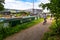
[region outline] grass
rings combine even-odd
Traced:
[[[26,23],[20,25],[16,25],[15,27],[4,28],[3,37],[4,38],[5,38],[14,34],[21,31],[22,30],[32,27],[34,25],[39,23],[43,21],[42,17],[41,19],[39,19]]]
[[[43,40],[60,40],[60,35],[58,30],[56,29],[59,28],[59,26],[58,28],[55,22],[55,20],[53,20],[52,25],[49,27],[50,31],[45,33],[42,39]]]

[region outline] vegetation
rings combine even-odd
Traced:
[[[25,29],[30,27],[36,24],[41,22],[43,19],[42,18],[37,20],[36,20],[26,23],[20,24],[22,25],[17,25],[14,27],[7,27],[3,29],[3,38],[4,38],[13,34]],[[1,38],[1,37],[0,36],[0,38]]]
[[[47,8],[47,10],[50,10],[51,14],[55,15],[54,16],[54,20],[55,20],[54,24],[50,27],[50,32],[47,32],[45,35],[44,39],[42,40],[59,40],[57,37],[57,35],[60,35],[60,0],[48,0],[51,2],[49,3],[45,3],[47,4],[40,3],[42,4],[38,5],[44,9]]]
[[[4,10],[4,5],[1,3],[4,3],[4,0],[3,1],[1,0],[0,3],[0,11]]]
[[[26,12],[22,11],[20,12],[19,13],[19,14],[24,15],[24,14],[28,16],[30,13],[31,12]]]
[[[16,17],[24,16],[28,16],[30,13],[31,12],[26,12],[22,11],[18,13],[13,14],[17,16]]]
[[[49,11],[50,9],[50,12],[54,15],[56,22],[57,26],[58,26],[58,22],[60,19],[60,0],[56,1],[58,0],[49,0],[51,2],[49,3],[44,4],[42,3],[38,6],[41,6],[44,10],[46,7]]]
[[[21,15],[20,11],[19,13],[16,13],[15,15],[16,17],[20,17]]]
[[[4,4],[3,6],[4,0],[2,1],[3,0],[0,0],[0,11],[4,10]],[[0,40],[2,40],[3,36],[2,32],[3,34],[3,32],[2,28],[3,29],[0,24]]]
[[[41,39],[44,40],[60,40],[60,34],[58,29],[56,28],[58,28],[55,21],[54,21],[50,27],[49,26],[50,31],[45,33],[43,38]]]

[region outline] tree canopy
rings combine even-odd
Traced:
[[[51,10],[49,11],[57,17],[57,16],[60,16],[60,0],[48,0],[51,2],[49,3],[45,3],[47,4],[40,3],[42,4],[38,5],[44,9],[47,8],[49,10]],[[58,17],[58,18],[59,18],[60,17]]]
[[[4,4],[3,6],[4,0],[0,0],[0,11],[4,10]]]
[[[53,14],[56,21],[56,25],[58,22],[59,19],[60,21],[60,0],[48,0],[51,2],[49,3],[44,4],[42,3],[38,6],[43,8],[43,9],[47,8],[49,10],[51,10],[49,11]]]

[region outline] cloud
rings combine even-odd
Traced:
[[[5,5],[4,6],[5,8],[14,9],[23,9],[21,10],[25,9],[32,8],[32,3],[20,1],[12,0],[8,1],[10,0],[5,0]]]
[[[43,4],[48,3],[49,3],[49,0],[37,0],[41,3],[45,3]]]
[[[14,0],[5,0],[5,4],[4,7],[10,9],[17,9],[21,10],[33,8],[33,3],[29,2],[26,2]],[[34,3],[34,7],[35,9],[39,9],[39,6],[38,6],[42,1],[42,3],[46,3],[50,1],[47,0],[36,0],[38,1]]]

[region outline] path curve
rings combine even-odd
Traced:
[[[49,26],[50,26],[52,21],[50,19],[46,19],[48,20],[46,24],[47,25],[42,25],[42,23],[40,23],[27,29],[21,31],[9,37],[8,37],[5,39],[3,40],[41,40],[41,39],[45,32],[49,30]]]

